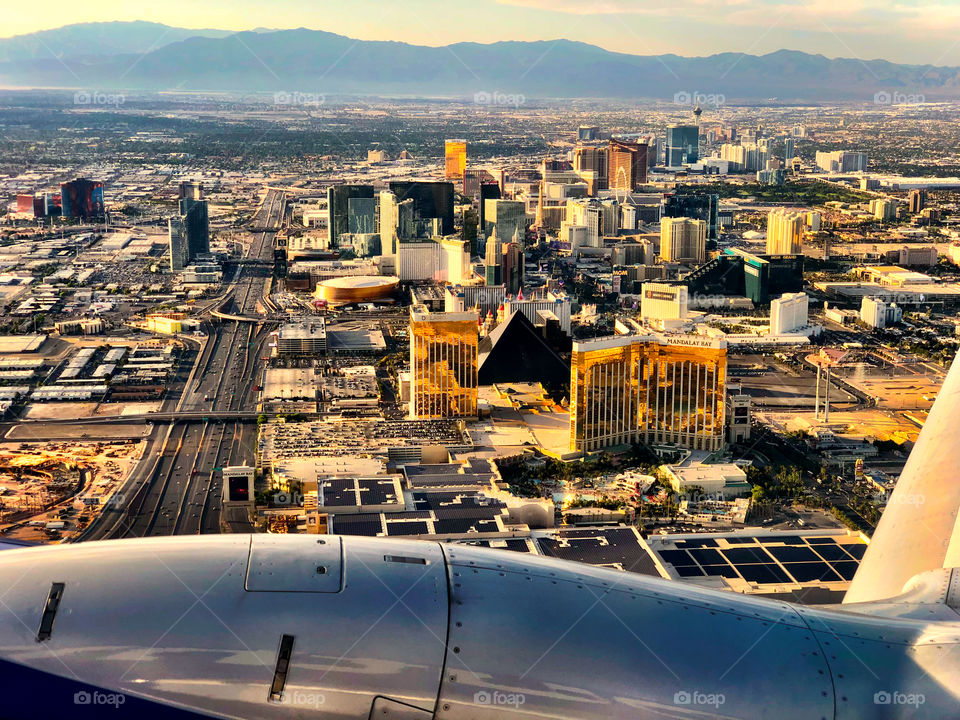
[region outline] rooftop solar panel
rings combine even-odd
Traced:
[[[676,547],[685,548],[717,547],[717,541],[712,538],[698,538],[694,539],[679,540],[675,542]]]
[[[324,506],[336,507],[337,506],[357,506],[357,501],[353,479],[332,478],[327,480],[322,481],[322,493]]]
[[[731,566],[727,564],[721,565],[707,565],[702,568],[708,576],[719,576],[727,578],[737,578],[738,576],[736,570]]]
[[[409,477],[427,475],[444,474],[455,473],[460,466],[448,464],[424,464],[422,465],[408,465],[404,466],[404,473]]]
[[[522,539],[511,538],[504,540],[490,540],[464,541],[459,543],[473,546],[527,553],[530,549],[527,544],[526,540]]]
[[[400,521],[387,523],[386,527],[388,536],[409,535],[429,534],[429,528],[428,523],[421,521]]]
[[[852,560],[848,561],[838,561],[830,563],[833,568],[842,576],[844,580],[852,580],[857,570],[859,563],[855,561]]]
[[[693,565],[696,563],[686,550],[663,550],[658,553],[664,561],[673,565],[676,567]]]
[[[780,567],[774,564],[745,564],[737,566],[737,570],[746,581],[760,584],[775,583],[783,583],[790,582],[789,578]]]
[[[784,567],[789,574],[799,583],[805,583],[817,581],[834,582],[842,580],[840,576],[824,562],[801,562],[799,563],[785,563]]]
[[[435,516],[439,519],[456,519],[460,518],[477,519],[491,519],[502,514],[502,509],[498,507],[470,506],[463,507],[458,505],[452,506],[443,506],[439,507],[434,510]]]
[[[566,539],[575,538],[596,538],[603,532],[599,529],[588,529],[586,530],[562,530],[558,532],[557,537]]]
[[[350,514],[343,514],[335,515],[335,518],[338,518],[342,521],[348,518],[362,522],[372,522],[381,523],[381,513],[371,513]]]
[[[367,505],[380,505],[389,502],[396,502],[397,500],[392,482],[372,481],[359,481],[361,503]]]
[[[814,551],[820,556],[829,561],[838,560],[848,561],[849,557],[837,544],[827,545],[823,544],[814,546]]]
[[[354,480],[351,478],[330,478],[322,481],[324,486],[333,490],[341,492],[345,490],[352,489],[354,486]]]
[[[759,547],[751,548],[734,548],[723,550],[722,553],[731,564],[736,565],[752,563],[768,563],[772,561],[771,557],[766,553],[764,549]]]
[[[682,566],[674,568],[681,577],[700,577],[704,576],[704,572],[698,566]]]
[[[332,529],[336,534],[349,535],[356,535],[372,537],[377,536],[382,530],[382,526],[378,515],[375,520],[369,519],[362,519],[361,516],[343,515],[338,515],[333,518]]]
[[[519,539],[508,539],[504,541],[503,549],[505,549],[522,552],[531,552],[528,544],[525,540]],[[500,544],[491,544],[491,547],[501,548]]]
[[[789,535],[784,535],[780,536],[763,536],[757,538],[759,542],[766,545],[771,544],[801,545],[805,544],[801,537]]]
[[[568,531],[556,538],[538,538],[536,541],[542,553],[547,556],[586,563],[598,566],[618,566],[627,571],[659,576],[655,564],[650,556],[642,546],[633,530],[629,528],[596,528],[588,530]]]
[[[439,519],[434,522],[435,533],[442,534],[466,533],[477,529],[478,522],[474,519],[466,518],[450,518],[446,519]]]
[[[692,549],[688,551],[700,565],[705,565],[724,564],[725,561],[719,551],[709,548],[705,548],[703,549]]]
[[[813,545],[825,545],[836,544],[836,539],[829,537],[805,537],[807,543]]]
[[[820,560],[814,551],[807,547],[788,546],[782,547],[770,547],[766,548],[768,552],[781,562],[816,562]]]
[[[428,510],[423,511],[419,510],[413,511],[390,512],[383,514],[386,520],[425,520],[433,518],[433,513]]]
[[[411,487],[416,488],[447,487],[454,487],[471,486],[484,487],[489,483],[482,478],[475,475],[449,474],[451,475],[432,475],[415,478],[411,478]]]
[[[866,550],[866,545],[861,543],[857,543],[855,544],[845,544],[841,546],[845,551],[858,560],[862,559]]]

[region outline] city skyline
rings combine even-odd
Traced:
[[[187,7],[181,0],[136,11],[199,31],[139,20],[98,3],[76,9],[54,0],[44,18],[113,18],[0,42],[0,580],[0,720],[170,718],[479,720],[689,718],[947,718],[960,716],[960,550],[957,422],[960,410],[960,53],[947,68],[855,59],[876,52],[947,62],[956,45],[937,28],[958,14],[935,0],[829,6],[822,0],[508,0],[324,3]],[[18,9],[16,23],[44,22]]]
[[[592,3],[546,2],[539,0],[483,0],[468,17],[462,9],[428,0],[399,8],[381,0],[361,0],[346,7],[335,5],[307,12],[299,5],[283,0],[266,8],[245,0],[236,4],[229,16],[178,0],[157,8],[139,7],[119,10],[104,3],[91,3],[82,8],[57,0],[43,15],[23,13],[9,19],[3,38],[61,28],[70,24],[115,21],[146,21],[193,29],[215,29],[233,32],[301,28],[323,30],[361,40],[393,41],[436,47],[463,42],[553,41],[567,39],[595,45],[611,51],[637,55],[676,54],[683,57],[698,57],[727,52],[761,55],[784,49],[841,58],[950,66],[960,65],[960,48],[949,32],[951,18],[960,19],[960,9],[941,2],[924,2],[908,5],[889,2],[834,5],[826,2],[778,3],[756,0],[734,2],[727,0],[705,17],[700,0],[686,0],[668,5],[612,0]],[[610,33],[610,22],[615,22],[619,32]],[[155,44],[164,43],[161,31]]]

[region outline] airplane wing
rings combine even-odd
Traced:
[[[0,551],[12,549],[21,549],[27,547],[33,547],[34,543],[8,539],[0,539]]]
[[[960,567],[960,528],[956,527],[960,504],[960,361],[956,357],[892,494],[852,583],[843,600],[844,604],[876,601],[898,595],[909,580],[920,573],[936,569]]]

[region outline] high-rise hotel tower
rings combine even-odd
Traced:
[[[411,307],[409,334],[410,340],[411,382],[410,416],[414,419],[439,419],[477,416],[478,340],[478,315],[474,312],[430,312],[423,305]]]
[[[460,139],[447,139],[445,142],[445,177],[449,180],[454,180],[463,181],[467,160],[467,145],[466,140]]]
[[[726,343],[721,340],[688,336],[633,336],[627,335],[574,343],[571,369],[570,450],[578,452],[591,452],[607,447],[640,441],[650,445],[667,444],[712,451],[723,447],[725,426]]]

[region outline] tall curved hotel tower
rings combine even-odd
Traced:
[[[447,139],[445,142],[445,175],[448,180],[458,180],[462,182],[467,161],[467,145],[466,140],[460,139]]]
[[[628,335],[574,343],[571,374],[570,450],[580,452],[591,452],[607,447],[641,441],[653,445],[662,443],[709,451],[723,447],[725,423],[726,345],[722,340],[688,336],[635,336]]]

